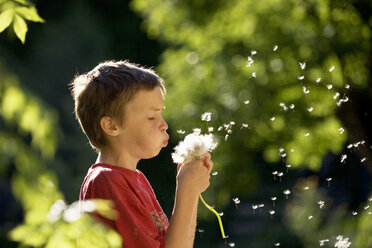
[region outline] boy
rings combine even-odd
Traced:
[[[165,88],[161,79],[153,70],[143,68],[125,61],[108,61],[100,64],[88,73],[75,77],[71,84],[75,105],[76,116],[91,145],[98,153],[97,161],[89,170],[80,190],[80,200],[93,199],[108,199],[114,201],[114,208],[118,215],[114,221],[98,216],[103,221],[118,232],[123,240],[123,248],[153,248],[164,247],[168,248],[181,247],[189,248],[193,246],[198,200],[198,195],[208,188],[210,175],[213,165],[210,154],[206,153],[204,157],[186,166],[178,165],[178,172],[174,208],[169,222],[162,210],[149,183],[146,178],[136,167],[139,160],[155,157],[168,142],[167,125],[162,116],[164,105]]]

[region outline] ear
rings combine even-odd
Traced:
[[[100,121],[100,125],[102,129],[104,132],[105,133],[110,136],[116,136],[119,134],[119,130],[115,122],[111,117],[107,116],[103,116]]]

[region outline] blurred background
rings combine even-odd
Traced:
[[[214,133],[220,144],[212,154],[215,165],[210,188],[202,195],[220,213],[228,238],[222,239],[216,217],[200,203],[195,247],[359,247],[372,247],[372,196],[371,192],[372,152],[372,88],[371,51],[372,3],[368,0],[230,0],[130,0],[80,0],[52,1],[0,0],[0,119],[0,247],[76,247],[78,236],[80,247],[120,247],[120,240],[115,233],[94,222],[88,215],[73,212],[81,184],[96,156],[75,119],[68,84],[76,74],[87,72],[100,62],[107,60],[128,60],[155,69],[165,82],[167,92],[165,116],[171,137],[169,145],[154,159],[141,161],[139,167],[148,178],[166,214],[169,218],[173,207],[176,169],[170,157],[174,146],[195,128]],[[201,114],[211,112],[211,121],[201,121]]]

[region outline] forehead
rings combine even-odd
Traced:
[[[146,89],[142,89],[138,91],[130,102],[128,103],[128,107],[132,108],[136,110],[143,110],[162,109],[164,106],[164,96],[163,92],[161,88],[157,86],[153,89],[148,90]]]

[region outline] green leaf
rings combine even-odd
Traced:
[[[0,14],[0,33],[4,31],[10,24],[12,21],[14,17],[14,11],[13,9],[9,9],[4,11]]]
[[[20,15],[25,19],[30,20],[28,21],[39,22],[44,22],[46,21],[39,16],[35,7],[17,7],[16,9],[15,7],[15,12]]]
[[[21,41],[23,43],[25,42],[25,38],[28,28],[26,23],[23,18],[16,14],[14,16],[13,28],[17,36]]]
[[[27,5],[33,4],[26,0],[14,0],[14,2],[16,2],[20,4]]]

